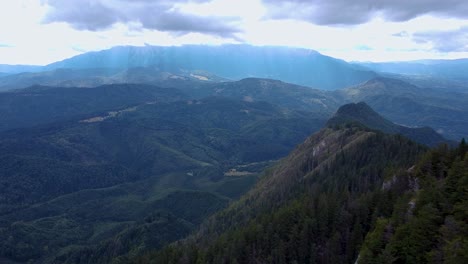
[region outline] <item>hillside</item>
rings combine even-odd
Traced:
[[[254,78],[248,78],[237,81],[216,83],[199,86],[193,86],[189,88],[182,88],[181,90],[188,95],[193,97],[200,98],[207,96],[219,96],[254,102],[257,101],[264,101],[290,109],[313,112],[318,115],[322,115],[326,118],[330,116],[340,105],[340,101],[327,91],[320,90],[292,84],[277,80]]]
[[[358,263],[387,263],[397,261],[401,263],[466,263],[468,259],[468,243],[467,239],[468,234],[467,209],[468,194],[466,191],[468,187],[468,147],[463,139],[458,148],[453,150],[443,146],[429,152],[410,170],[405,174],[396,176],[384,186],[391,189],[402,188],[393,194],[399,196],[391,213],[385,217],[379,218],[370,232],[366,236],[358,258]]]
[[[0,185],[2,189],[0,196],[0,235],[11,238],[0,242],[0,257],[18,261],[26,261],[31,259],[40,263],[49,263],[55,258],[60,264],[66,259],[71,262],[77,256],[86,256],[86,252],[105,251],[110,257],[141,253],[148,248],[158,248],[171,241],[184,237],[209,215],[222,208],[248,190],[261,170],[286,154],[311,133],[317,130],[326,122],[307,113],[290,110],[263,102],[248,102],[224,98],[209,97],[201,100],[182,100],[171,102],[153,102],[83,117],[70,117],[67,121],[4,132],[0,136]],[[111,255],[105,245],[115,249],[117,241],[129,239],[142,246],[136,248],[131,244],[120,245]],[[147,230],[153,230],[159,234],[153,238]]]
[[[28,127],[67,120],[71,118],[85,118],[94,115],[98,115],[105,112],[115,110],[119,110],[141,104],[153,102],[169,102],[186,98],[184,94],[177,90],[173,89],[167,89],[146,85],[120,84],[102,86],[90,89],[72,88],[67,89],[54,87],[36,86],[21,90],[9,92],[0,93],[0,131]]]
[[[430,127],[448,139],[457,140],[467,136],[468,126],[468,108],[466,102],[468,94],[463,92],[456,92],[451,90],[451,83],[431,83],[427,86],[416,86],[404,81],[396,79],[379,77],[348,88],[336,91],[323,91],[276,80],[256,78],[248,78],[237,81],[227,81],[207,72],[193,72],[187,71],[167,72],[155,67],[140,67],[120,70],[112,76],[92,77],[88,76],[84,73],[93,74],[93,70],[83,69],[55,70],[58,74],[62,72],[75,76],[65,82],[61,77],[56,80],[52,76],[50,80],[45,79],[38,83],[60,85],[64,87],[99,85],[103,83],[122,83],[130,82],[147,84],[167,88],[175,88],[181,91],[189,97],[200,99],[207,96],[220,96],[244,100],[265,101],[291,109],[309,111],[325,118],[330,117],[341,105],[349,103],[365,102],[387,119],[395,123],[408,127]],[[15,75],[0,78],[0,83],[10,78],[14,79]],[[427,85],[427,82],[415,82],[421,85]]]
[[[0,0],[0,264],[468,264],[468,54],[468,0],[327,0]]]
[[[341,106],[334,115],[327,123],[328,126],[339,125],[346,123],[350,123],[357,122],[369,128],[379,130],[388,134],[400,134],[419,143],[429,146],[436,146],[447,141],[442,136],[432,129],[428,127],[418,128],[411,128],[395,124],[384,118],[377,113],[364,102],[356,103],[353,103]]]
[[[316,150],[335,132],[323,130],[307,140],[271,171],[266,174],[253,190],[244,196],[240,201],[217,214],[193,236],[167,247],[163,250],[134,259],[134,263],[296,263],[462,263],[468,261],[466,238],[468,234],[466,194],[468,172],[467,159],[468,148],[464,140],[454,150],[443,146],[421,155],[424,150],[388,135],[369,135],[359,143],[352,139],[354,147],[347,143],[339,155],[327,160],[325,167],[320,160],[322,154]],[[362,138],[366,132],[350,127],[341,129],[338,133]],[[270,203],[268,198],[281,196]],[[345,139],[335,135],[333,139]],[[372,144],[374,136],[379,140]],[[380,156],[390,155],[387,159]]]
[[[231,225],[248,226],[258,221],[267,227],[269,219],[278,219],[271,228],[284,224],[282,217],[269,212],[289,212],[289,203],[297,203],[298,210],[308,212],[297,195],[312,195],[306,191],[315,188],[319,182],[327,201],[335,199],[344,204],[355,204],[367,199],[359,192],[374,192],[378,182],[392,171],[405,170],[423,148],[399,136],[382,135],[378,130],[394,134],[401,134],[427,144],[437,141],[431,128],[416,129],[397,125],[382,117],[364,104],[349,104],[339,109],[340,104],[363,98],[370,104],[395,96],[395,100],[410,98],[425,104],[426,112],[415,109],[383,109],[421,118],[438,108],[464,108],[462,95],[445,95],[439,91],[423,89],[394,79],[379,78],[345,90],[328,92],[268,79],[248,78],[239,81],[225,82],[171,79],[164,83],[170,88],[134,84],[106,85],[93,88],[75,88],[36,86],[0,94],[4,131],[0,133],[0,202],[0,236],[10,238],[0,242],[0,260],[26,262],[30,260],[40,263],[108,263],[112,260],[124,262],[183,238],[195,230],[210,215],[224,208],[251,188],[263,170],[285,156],[309,135],[319,130],[338,108],[337,113],[326,128],[291,157],[265,174],[257,187],[234,205],[223,218],[202,226],[200,237],[207,235],[214,241],[225,231],[228,239],[234,231],[227,227]],[[327,261],[344,262],[357,256],[358,246],[351,246],[346,253],[334,251],[330,237],[343,240],[351,232],[362,241],[367,231],[373,229],[374,218],[364,218],[360,220],[361,230],[347,229],[325,234],[316,248]],[[368,126],[373,130],[349,124],[350,119]],[[354,191],[360,193],[344,199],[340,194]],[[357,213],[353,207],[334,214]],[[377,210],[375,205],[366,204],[362,210]],[[366,175],[372,179],[364,180],[355,175]],[[141,68],[143,75],[150,72],[150,68]],[[206,256],[218,254],[210,248]],[[317,217],[316,212],[310,212],[310,220]],[[247,239],[243,230],[239,239]],[[463,116],[446,117],[463,120]],[[273,237],[266,237],[271,241],[279,241]],[[141,71],[135,69],[135,77]]]
[[[374,225],[378,217],[390,215],[396,198],[381,190],[383,184],[395,174],[410,168],[425,149],[406,139],[351,126],[338,128],[326,128],[310,137],[287,157],[263,176],[256,186],[238,201],[216,215],[203,225],[195,235],[160,251],[135,260],[136,263],[248,263],[252,262],[267,263],[354,263],[366,234]]]
[[[363,83],[359,85],[335,92],[335,96],[343,99],[343,103],[358,102],[365,102],[384,117],[392,122],[409,127],[431,127],[446,138],[459,141],[462,137],[467,137],[466,131],[468,131],[468,103],[468,95],[464,93],[448,92],[443,90],[420,87],[415,86],[400,80],[380,77]]]
[[[27,201],[36,202],[56,195],[91,187],[104,187],[119,183],[175,171],[183,171],[187,172],[204,167],[223,167],[227,169],[231,166],[280,158],[310,133],[318,129],[325,121],[311,118],[307,114],[287,110],[265,103],[249,103],[220,98],[209,98],[202,100],[177,101],[172,103],[144,104],[117,112],[111,112],[94,116],[22,130],[9,131],[2,134],[0,145],[6,177],[2,177],[2,181],[12,180],[34,182],[18,189],[13,185],[8,186],[2,196],[13,195],[8,190],[19,192],[18,196],[23,204]],[[93,178],[95,174],[100,175],[100,179]],[[35,171],[35,176],[30,174],[29,171]]]

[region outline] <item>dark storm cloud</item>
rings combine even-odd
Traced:
[[[457,30],[449,31],[435,31],[421,32],[413,34],[413,40],[418,43],[425,44],[431,44],[434,50],[440,52],[468,52],[468,26],[466,27],[462,27]]]
[[[66,22],[76,29],[83,30],[97,31],[106,29],[117,23],[140,23],[142,28],[173,32],[181,34],[193,32],[197,32],[231,38],[236,38],[234,34],[241,31],[236,25],[240,18],[232,17],[207,17],[184,13],[176,8],[176,4],[191,2],[199,3],[211,1],[209,0],[175,0],[171,1],[165,0],[156,1],[146,0],[83,0],[79,1],[59,0],[43,0],[43,2],[49,5],[51,9],[44,19],[44,23],[59,22]]]
[[[352,25],[365,23],[375,16],[380,15],[385,19],[389,21],[406,21],[425,14],[431,14],[436,16],[462,18],[468,19],[468,0],[263,0],[269,11],[268,17],[274,19],[280,19],[289,18],[303,20],[320,25]]]

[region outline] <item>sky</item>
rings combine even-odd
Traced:
[[[0,0],[0,64],[21,64],[44,65],[90,51],[96,51],[123,45],[143,46],[148,45],[159,45],[163,46],[193,44],[219,45],[229,43],[238,43],[262,46],[288,46],[312,49],[326,55],[350,61],[402,61],[424,59],[445,59],[468,58],[468,0],[249,0]]]

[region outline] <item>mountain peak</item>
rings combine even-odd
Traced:
[[[336,114],[338,115],[343,114],[357,114],[359,113],[371,115],[378,115],[369,105],[364,102],[360,102],[356,103],[352,103],[346,104],[342,106],[338,109]]]
[[[366,81],[360,85],[358,86],[367,86],[371,87],[380,86],[387,88],[395,89],[396,88],[402,88],[406,89],[413,88],[417,88],[417,87],[407,82],[398,79],[379,76]]]
[[[427,127],[423,128],[411,128],[398,125],[386,119],[373,110],[371,107],[364,102],[357,103],[352,103],[341,106],[334,115],[327,123],[327,126],[339,126],[351,123],[355,123],[363,125],[371,129],[378,130],[390,134],[400,134],[417,142],[426,145],[433,146],[446,141],[443,137],[431,128]]]
[[[327,125],[329,126],[346,124],[347,123],[359,123],[369,128],[378,130],[382,131],[386,133],[398,133],[397,125],[396,125],[382,117],[376,112],[368,105],[364,102],[360,102],[358,103],[352,103],[344,105],[340,107],[332,118],[328,121]]]

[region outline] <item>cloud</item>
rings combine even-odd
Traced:
[[[397,33],[392,34],[392,36],[397,37],[403,37],[401,38],[409,37],[409,33],[406,31],[402,31]]]
[[[236,34],[240,32],[237,22],[241,19],[237,17],[201,16],[180,11],[179,6],[188,3],[199,3],[208,2],[211,0],[161,0],[157,1],[145,0],[82,0],[78,1],[60,0],[42,0],[43,4],[47,4],[50,8],[43,21],[44,23],[63,22],[67,23],[72,27],[78,30],[100,31],[105,30],[118,23],[128,24],[133,28],[156,30],[166,32],[172,32],[178,34],[199,33],[237,39]]]
[[[267,17],[273,19],[292,19],[303,20],[320,25],[355,25],[365,23],[377,16],[383,17],[386,21],[397,21],[395,22],[407,21],[422,15],[429,14],[437,16],[468,19],[468,1],[464,0],[382,0],[378,1],[372,0],[355,0],[351,1],[347,0],[262,0],[269,10]]]
[[[443,31],[435,31],[417,32],[412,35],[413,40],[417,43],[424,44],[428,44],[432,45],[433,50],[439,52],[468,52],[468,26],[458,28],[457,30]]]
[[[367,45],[358,45],[354,47],[356,50],[365,51],[369,51],[374,49]]]
[[[10,48],[15,46],[13,46],[8,44],[2,43],[0,43],[0,48]]]

